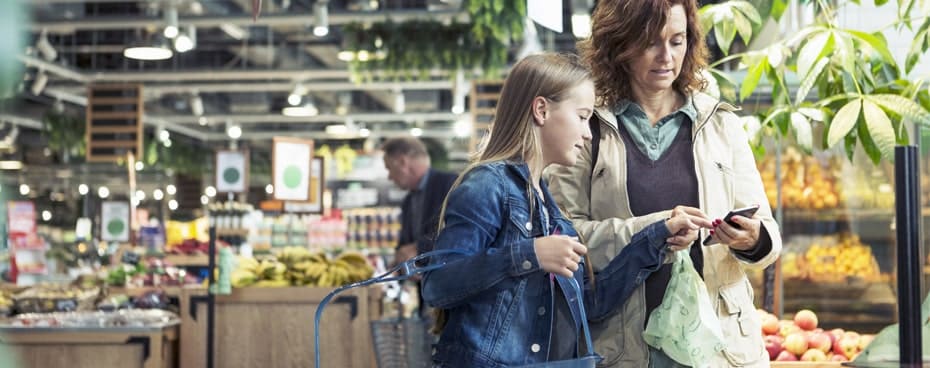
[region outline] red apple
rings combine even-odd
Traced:
[[[841,362],[848,361],[848,360],[844,355],[840,354],[834,354],[827,360],[832,361],[836,361]]]
[[[843,336],[845,332],[842,328],[836,328],[829,331],[829,333],[831,338],[831,342],[834,346],[838,340]]]
[[[769,315],[762,316],[762,323],[761,327],[763,335],[773,335],[779,333],[780,329],[779,320],[773,315]]]
[[[806,337],[803,333],[799,332],[795,332],[787,336],[783,345],[786,350],[797,356],[801,355],[808,350],[808,342]]]
[[[782,337],[786,337],[791,334],[796,332],[800,332],[802,330],[796,325],[795,325],[793,321],[785,320],[779,320],[779,333]]]
[[[786,350],[784,351],[783,351],[777,356],[775,360],[778,361],[796,361],[799,359],[794,355]]]
[[[849,359],[852,359],[854,355],[859,352],[859,338],[858,334],[854,335],[847,333],[834,345],[833,349],[834,353],[842,355]]]
[[[862,334],[861,336],[860,334],[859,345],[859,350],[865,350],[866,347],[874,340],[875,336],[871,334]]]
[[[766,335],[764,339],[766,349],[769,355],[770,360],[775,360],[778,355],[781,354],[784,350],[783,344],[784,340],[781,336],[777,335]]]
[[[808,337],[808,342],[809,348],[817,349],[822,351],[825,353],[830,351],[832,345],[831,338],[829,333],[821,332],[812,332]]]
[[[825,353],[819,349],[813,348],[806,351],[801,357],[801,361],[826,361],[827,359]]]
[[[818,320],[816,314],[810,310],[804,309],[795,314],[794,319],[795,324],[802,329],[806,331],[811,331],[818,327]]]

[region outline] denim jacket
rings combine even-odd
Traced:
[[[569,313],[576,329],[570,333],[573,343],[581,325],[577,298],[560,290],[572,290],[562,283],[555,289],[552,279],[541,269],[535,253],[534,238],[555,234],[577,235],[570,222],[564,218],[551,196],[544,181],[541,186],[545,201],[534,195],[534,210],[531,219],[527,188],[529,172],[525,163],[500,161],[478,166],[467,173],[459,186],[449,193],[445,214],[445,224],[435,243],[435,249],[457,249],[466,251],[469,255],[451,255],[437,260],[447,262],[445,267],[426,273],[423,280],[423,298],[428,305],[446,310],[448,321],[433,352],[434,364],[441,367],[504,367],[544,362],[549,359],[553,313]],[[584,288],[584,303],[589,320],[601,320],[613,315],[639,285],[662,264],[667,248],[665,240],[670,235],[663,221],[658,221],[636,234],[618,257],[595,275],[596,282],[592,284],[582,264],[574,276]],[[554,311],[555,297],[565,298],[570,311]]]

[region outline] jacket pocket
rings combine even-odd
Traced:
[[[532,221],[527,203],[524,201],[513,198],[508,199],[509,207],[508,220],[515,230],[506,230],[508,235],[512,235],[512,240],[518,240],[530,238],[541,229],[536,229],[537,225]]]
[[[719,301],[718,314],[726,343],[727,347],[724,351],[724,355],[731,365],[739,367],[755,363],[761,359],[763,355],[764,344],[760,333],[761,329],[761,324],[748,289],[748,281],[744,278],[736,282],[722,286],[719,290]]]

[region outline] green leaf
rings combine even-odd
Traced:
[[[770,16],[777,21],[781,18],[787,8],[788,4],[788,0],[774,0],[771,7]]]
[[[715,37],[722,52],[726,55],[728,54],[731,45],[736,35],[736,27],[731,17],[718,23],[714,30]]]
[[[803,78],[809,74],[811,69],[818,61],[822,56],[832,52],[833,38],[829,32],[822,32],[813,36],[801,49],[798,55],[797,64],[797,71],[799,76]],[[829,43],[829,50],[827,47]]]
[[[786,52],[784,48],[781,44],[775,44],[770,46],[765,49],[766,56],[768,57],[769,65],[773,68],[778,68],[782,63],[784,61]]]
[[[915,36],[908,51],[905,64],[905,69],[906,73],[909,73],[917,63],[922,55],[925,53],[930,45],[930,20],[929,16],[920,27]]]
[[[767,57],[765,59],[750,67],[740,87],[740,101],[744,100],[751,95],[757,86],[763,72],[767,69],[768,64]]]
[[[791,124],[799,146],[806,153],[810,153],[812,149],[812,143],[813,139],[810,120],[808,120],[806,116],[798,112],[794,112],[790,114]]]
[[[869,100],[901,116],[905,119],[918,123],[926,127],[930,127],[930,113],[916,102],[912,100],[899,95],[891,94],[879,94],[866,96]]]
[[[869,133],[863,118],[861,115],[857,126],[857,137],[861,145],[867,156],[876,166],[880,161],[882,156],[882,152]]]
[[[737,101],[736,90],[736,83],[729,75],[718,70],[712,68],[708,69],[717,84],[718,90],[720,94],[720,98],[729,101]]]
[[[890,160],[893,158],[896,141],[896,135],[892,123],[884,111],[877,105],[868,99],[863,101],[863,114],[870,136],[881,152],[883,156]]]
[[[761,24],[761,19],[759,13],[754,5],[746,1],[729,1],[728,3],[733,7],[739,10],[743,14],[749,18],[754,24]]]
[[[889,1],[887,0],[875,0],[874,2],[876,6],[880,6],[883,5]]]
[[[706,5],[700,9],[698,13],[699,17],[699,21],[702,29],[705,33],[709,33],[714,27],[714,14],[713,10],[716,5]]]
[[[856,98],[845,105],[839,110],[830,123],[827,141],[827,146],[832,147],[833,146],[846,136],[855,125],[861,110],[862,100],[861,98]]]
[[[747,18],[743,15],[737,12],[734,16],[734,23],[737,30],[740,36],[746,44],[749,44],[753,33],[752,26]]]
[[[887,42],[883,36],[871,34],[859,31],[851,30],[845,30],[850,34],[856,38],[866,43],[879,53],[885,62],[892,64],[896,63],[887,46]]]
[[[803,79],[797,91],[796,98],[796,104],[799,104],[803,102],[816,81],[820,76],[822,71],[829,61],[829,58],[820,58],[810,71],[808,75]]]
[[[855,151],[856,151],[857,138],[855,134],[847,134],[844,139],[844,150],[846,153],[848,159],[851,163],[853,160]]]
[[[838,52],[834,53],[834,57],[838,58],[839,64],[846,70],[854,70],[857,57],[852,39],[849,35],[841,32],[835,32],[834,35],[836,43],[838,48]]]
[[[811,120],[821,122],[825,121],[825,116],[823,110],[815,108],[802,108],[804,107],[798,109],[798,112],[802,114]]]

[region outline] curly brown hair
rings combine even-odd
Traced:
[[[599,106],[614,106],[621,101],[632,98],[631,79],[629,67],[632,60],[647,48],[651,41],[658,37],[667,21],[670,10],[675,5],[683,5],[687,19],[687,52],[679,75],[673,84],[673,88],[680,93],[687,95],[691,92],[703,90],[707,84],[700,72],[707,67],[708,49],[704,41],[704,34],[699,24],[697,0],[600,0],[593,13],[591,36],[578,42],[577,49],[591,70],[595,82]]]

